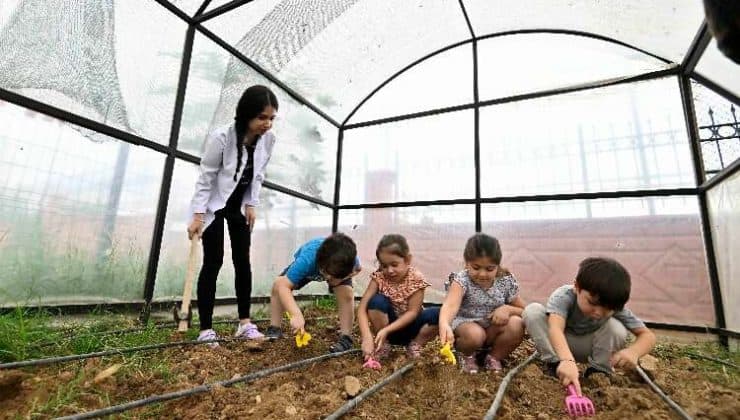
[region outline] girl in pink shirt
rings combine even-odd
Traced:
[[[361,346],[366,360],[371,357],[381,358],[388,354],[391,344],[406,345],[409,357],[415,358],[420,356],[422,347],[437,334],[437,326],[440,308],[423,309],[424,291],[430,284],[426,282],[423,274],[411,265],[411,256],[406,239],[400,234],[387,234],[380,240],[376,252],[379,268],[373,274],[360,302],[358,310],[358,319],[362,342]]]

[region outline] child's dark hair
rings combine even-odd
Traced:
[[[399,234],[387,234],[382,237],[377,246],[376,253],[376,257],[379,261],[379,255],[382,250],[397,256],[406,260],[410,255],[410,250],[406,238]]]
[[[278,101],[276,96],[268,87],[260,85],[255,85],[246,89],[243,93],[236,108],[235,123],[237,155],[237,164],[236,171],[234,175],[234,181],[236,181],[237,174],[240,169],[243,153],[242,142],[247,132],[249,122],[262,113],[267,106],[272,106],[276,111],[278,108]]]
[[[500,266],[502,255],[501,247],[499,242],[495,237],[482,233],[477,233],[468,239],[464,251],[464,260],[467,262],[484,257],[490,258],[493,263],[500,267],[496,276],[499,277],[510,274],[506,268]]]
[[[631,286],[631,280],[630,275],[626,269],[620,263],[613,259],[602,257],[591,257],[583,260],[579,265],[579,269],[576,278],[576,283],[579,288],[589,292],[594,298],[598,299],[598,305],[617,311],[622,310],[629,298]]]
[[[317,267],[333,277],[342,279],[348,277],[353,271],[357,254],[356,246],[353,240],[348,236],[340,232],[336,232],[325,239],[320,246],[317,252]]]

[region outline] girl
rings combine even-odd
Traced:
[[[228,225],[235,275],[235,287],[240,321],[235,334],[236,338],[259,339],[264,337],[250,321],[250,307],[252,279],[249,249],[256,216],[255,206],[259,203],[259,195],[267,164],[270,159],[276,138],[270,130],[278,108],[277,97],[267,87],[256,85],[245,90],[237,106],[234,123],[216,130],[206,139],[200,165],[200,171],[191,205],[192,220],[188,228],[188,234],[191,239],[196,235],[203,240],[203,265],[199,275],[197,289],[198,309],[201,329],[198,340],[210,340],[218,338],[212,327],[212,320],[217,276],[223,261],[224,219]]]
[[[492,347],[485,357],[484,367],[488,370],[498,371],[502,369],[501,361],[515,349],[523,340],[524,326],[521,316],[525,304],[519,295],[518,283],[509,271],[500,266],[502,254],[498,240],[483,233],[479,233],[468,239],[464,252],[464,257],[466,269],[454,275],[440,312],[439,323],[439,336],[442,343],[451,343],[463,354],[461,366],[466,373],[477,373],[478,367],[475,353],[486,346]]]
[[[381,358],[388,354],[391,344],[407,345],[408,356],[412,358],[419,357],[424,344],[436,335],[439,312],[439,308],[423,309],[424,290],[431,285],[425,281],[423,274],[410,265],[411,257],[406,239],[402,235],[390,234],[382,237],[376,249],[376,257],[379,263],[379,269],[372,274],[366,290],[360,302],[358,310],[358,319],[362,342],[362,349],[366,361],[370,357]],[[371,328],[377,333],[373,339]]]

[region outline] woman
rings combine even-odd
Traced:
[[[218,338],[212,327],[212,320],[217,276],[223,261],[224,248],[223,227],[225,219],[228,226],[235,274],[235,287],[240,321],[235,333],[236,337],[248,339],[260,339],[264,337],[250,319],[250,307],[252,284],[252,277],[249,251],[252,231],[256,217],[255,207],[259,202],[259,195],[267,164],[270,159],[276,138],[270,130],[278,108],[278,101],[273,92],[265,86],[255,85],[245,90],[237,106],[234,124],[217,129],[206,138],[200,166],[200,171],[191,205],[192,220],[188,228],[188,234],[191,239],[195,236],[202,238],[203,248],[203,265],[198,278],[197,293],[200,328],[199,341],[212,340]]]

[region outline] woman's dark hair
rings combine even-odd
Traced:
[[[379,259],[380,252],[384,250],[391,254],[407,260],[410,255],[409,247],[406,238],[399,234],[387,234],[382,237],[377,246],[376,253],[376,259]]]
[[[246,89],[243,93],[236,108],[235,123],[237,155],[237,164],[236,171],[234,175],[234,181],[236,181],[237,175],[240,169],[243,153],[242,142],[247,132],[249,122],[262,113],[267,106],[272,106],[277,112],[278,108],[278,101],[276,96],[268,87],[260,85],[255,85]]]

